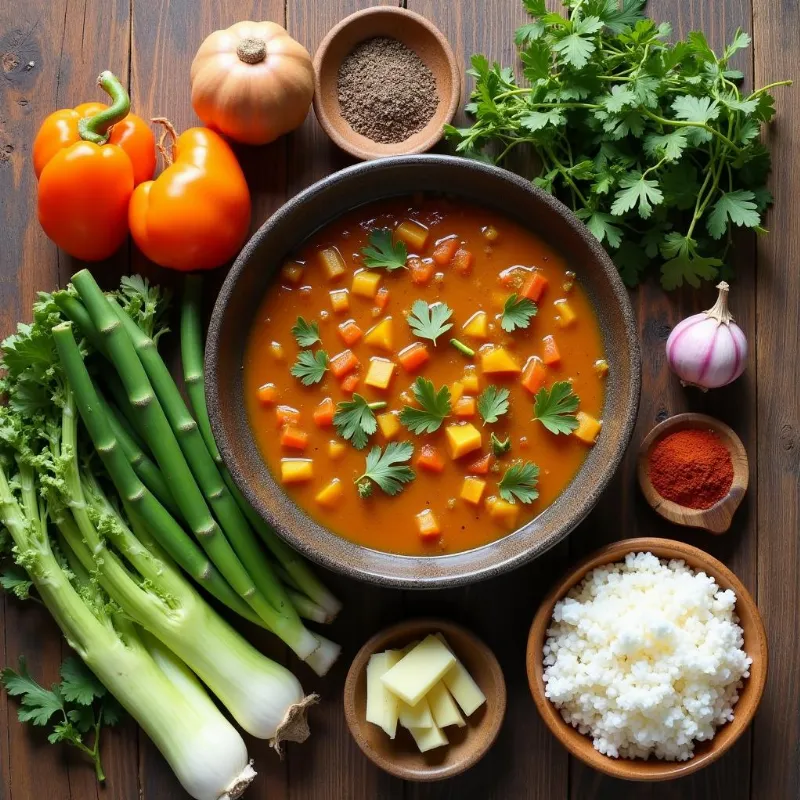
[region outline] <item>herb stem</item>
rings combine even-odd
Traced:
[[[771,89],[778,87],[789,86],[793,85],[793,80],[783,80],[781,81],[777,81],[766,85],[753,92],[750,96],[751,99]]]
[[[388,405],[386,401],[376,401],[368,404],[368,408],[372,410],[379,410],[384,408]]]
[[[450,344],[452,345],[460,352],[464,355],[470,358],[474,358],[475,354],[475,350],[469,347],[457,339],[455,338],[450,338]]]
[[[653,113],[648,109],[643,107],[639,107],[639,111],[654,121],[664,125],[675,127],[694,127],[702,129],[722,140],[725,144],[739,154],[742,150],[726,136],[716,129],[703,122],[697,121],[671,120]]]
[[[582,202],[583,206],[588,207],[588,202],[575,183],[567,170],[553,152],[552,147],[546,146],[543,148],[550,158],[554,166],[560,173],[566,182],[576,194]]]

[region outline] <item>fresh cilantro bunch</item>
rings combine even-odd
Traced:
[[[762,215],[772,199],[766,185],[771,156],[758,137],[762,126],[776,114],[770,89],[792,83],[784,80],[746,94],[740,90],[741,72],[728,66],[734,54],[750,45],[750,36],[740,30],[720,57],[710,48],[703,33],[691,32],[686,40],[668,44],[672,28],[666,23],[657,24],[643,14],[644,0],[564,0],[567,17],[547,11],[544,0],[522,0],[533,21],[517,30],[515,37],[523,67],[524,83],[518,83],[513,71],[475,54],[470,72],[477,82],[467,110],[476,117],[473,126],[462,130],[447,125],[446,132],[462,154],[501,162],[519,144],[534,149],[542,168],[534,183],[568,204],[611,254],[628,286],[638,284],[647,265],[660,264],[662,286],[668,289],[715,279],[725,263],[735,226],[763,232]]]

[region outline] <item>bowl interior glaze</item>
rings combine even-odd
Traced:
[[[634,315],[627,294],[616,269],[600,244],[563,204],[516,175],[495,167],[451,156],[417,155],[385,159],[356,165],[320,181],[285,204],[250,239],[235,262],[221,290],[212,315],[206,352],[206,390],[213,431],[226,464],[245,497],[285,540],[308,557],[345,574],[384,585],[405,588],[442,588],[491,577],[533,559],[563,539],[591,510],[622,459],[633,430],[640,392],[640,356]],[[243,399],[243,359],[254,316],[277,268],[302,241],[345,211],[378,199],[418,192],[443,193],[495,209],[529,228],[563,253],[588,295],[597,315],[610,368],[603,412],[603,431],[571,484],[549,508],[513,533],[478,549],[440,556],[404,556],[376,551],[348,541],[323,528],[295,505],[269,472],[251,432]]]

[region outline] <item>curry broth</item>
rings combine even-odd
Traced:
[[[345,538],[374,549],[412,555],[451,553],[478,547],[506,535],[510,530],[491,519],[483,502],[475,507],[458,498],[468,465],[489,450],[490,433],[511,437],[511,452],[497,460],[488,475],[484,499],[497,493],[497,482],[515,459],[529,460],[539,465],[538,499],[521,507],[515,528],[533,518],[554,501],[574,477],[590,447],[571,435],[554,435],[532,418],[533,397],[520,383],[520,376],[480,376],[480,391],[490,384],[508,387],[510,411],[495,424],[484,426],[480,417],[470,420],[482,433],[482,449],[455,461],[447,455],[444,424],[436,433],[419,437],[403,428],[396,440],[412,442],[417,454],[422,443],[433,442],[445,455],[445,468],[439,475],[416,468],[417,477],[393,498],[376,488],[369,500],[360,498],[353,481],[362,474],[369,447],[388,444],[379,430],[362,451],[348,443],[338,461],[328,454],[329,441],[337,439],[335,427],[318,428],[312,414],[322,399],[329,396],[335,403],[352,399],[329,370],[318,384],[306,388],[289,372],[300,350],[290,331],[298,316],[319,322],[321,346],[331,357],[347,348],[336,327],[352,318],[364,332],[389,315],[393,318],[394,353],[416,341],[404,317],[415,299],[446,302],[453,311],[453,328],[429,348],[432,358],[413,375],[398,366],[388,390],[380,391],[364,385],[363,376],[371,356],[394,357],[366,346],[363,339],[350,348],[361,361],[362,379],[356,391],[371,401],[386,400],[389,410],[400,410],[405,403],[400,396],[420,374],[438,387],[460,380],[471,361],[447,343],[455,335],[477,350],[481,344],[464,336],[460,326],[478,310],[486,310],[493,325],[492,341],[504,345],[523,365],[530,356],[542,354],[542,336],[555,335],[561,357],[560,365],[548,368],[548,387],[553,381],[571,379],[582,410],[600,419],[605,381],[594,365],[603,357],[601,334],[588,298],[577,281],[565,292],[568,266],[559,254],[532,233],[494,211],[462,202],[427,196],[377,202],[348,212],[312,236],[294,255],[305,267],[296,286],[279,276],[260,306],[248,343],[243,371],[247,412],[258,445],[272,473],[279,477],[282,457],[293,456],[313,459],[313,480],[285,486],[294,501],[321,524]],[[351,295],[347,313],[333,313],[329,291],[351,286],[353,272],[362,265],[360,252],[373,228],[393,228],[411,218],[430,229],[428,241],[419,256],[429,257],[437,240],[454,235],[475,255],[471,275],[437,267],[443,275],[426,286],[413,285],[406,270],[381,271],[381,285],[390,291],[387,307],[379,313],[374,301]],[[502,285],[498,274],[515,265],[538,268],[550,282],[527,329],[505,334],[495,318],[512,290]],[[266,383],[275,384],[276,402],[300,410],[299,427],[309,434],[304,453],[288,453],[281,447],[275,407],[262,405],[257,390]],[[315,255],[330,245],[340,250],[348,269],[337,281],[327,279]],[[314,500],[318,492],[336,476],[344,483],[344,492],[335,508],[323,508]],[[420,537],[414,516],[431,508],[443,532],[431,541]],[[571,326],[559,327],[553,301],[566,297],[577,318]],[[490,243],[484,234],[489,225],[500,234]]]

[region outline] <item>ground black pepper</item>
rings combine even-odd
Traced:
[[[341,64],[338,75],[338,97],[343,117],[355,131],[374,141],[387,144],[402,142],[423,128],[434,115],[438,102],[435,78],[416,53],[397,40],[386,37],[377,37],[362,42],[350,52]]]

